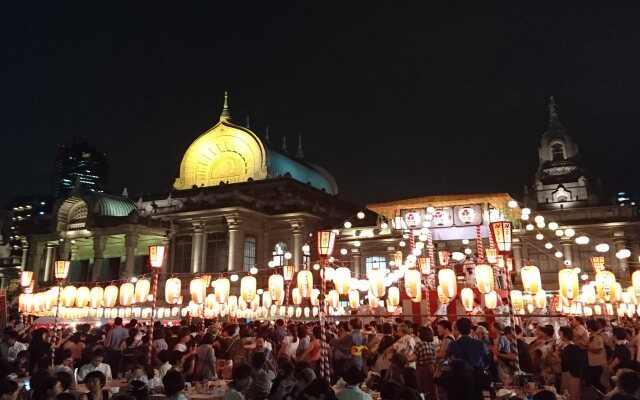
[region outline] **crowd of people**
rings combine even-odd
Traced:
[[[585,320],[579,317],[557,318],[552,326],[534,318],[517,326],[510,318],[500,318],[489,324],[482,318],[459,318],[453,323],[443,318],[427,324],[419,324],[399,317],[387,322],[371,321],[364,323],[359,318],[328,324],[325,330],[329,347],[330,383],[323,377],[321,328],[318,322],[253,321],[249,323],[222,323],[215,320],[193,325],[184,320],[172,327],[155,322],[151,339],[146,325],[133,319],[126,324],[119,318],[104,326],[79,325],[58,331],[21,324],[16,321],[5,329],[0,346],[2,357],[0,364],[0,400],[14,400],[20,392],[17,382],[28,378],[30,387],[29,400],[106,400],[111,397],[144,400],[154,393],[162,393],[170,400],[186,400],[185,385],[226,379],[229,383],[224,400],[371,399],[371,392],[383,400],[440,400],[481,399],[483,391],[493,397],[498,389],[534,384],[539,388],[533,399],[554,400],[556,392],[571,400],[584,400],[589,396],[614,400],[640,399],[640,326],[630,319],[611,321],[602,318]],[[116,394],[104,388],[111,379],[127,380],[128,388]],[[73,392],[81,383],[87,389],[82,393]]]

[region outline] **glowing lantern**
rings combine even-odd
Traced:
[[[202,304],[206,297],[206,288],[205,281],[201,278],[198,277],[191,280],[190,285],[190,292],[193,302],[197,304]]]
[[[419,271],[414,269],[411,269],[406,272],[404,277],[405,289],[407,296],[413,299],[421,295],[422,290],[421,279],[421,275]]]
[[[339,302],[339,293],[335,290],[330,290],[328,294],[327,293],[327,298],[326,300],[329,307],[335,308],[338,306]]]
[[[92,308],[96,308],[96,309],[101,306],[103,300],[104,294],[104,290],[101,286],[98,286],[91,288],[89,298],[89,306]]]
[[[517,312],[523,310],[524,306],[523,296],[521,291],[517,290],[512,290],[510,294],[511,302],[513,309]]]
[[[546,293],[544,290],[540,289],[535,295],[534,297],[534,301],[537,308],[541,309],[545,309],[547,305],[547,298]]]
[[[513,272],[513,259],[509,257],[505,259],[506,263],[506,267],[508,272]],[[504,264],[503,266],[500,268],[504,268]]]
[[[443,293],[446,297],[451,299],[455,297],[457,293],[457,284],[455,272],[453,269],[444,268],[439,271],[438,274],[439,285],[442,287]]]
[[[394,254],[394,262],[396,267],[400,267],[403,263],[403,255],[402,251],[396,251]]]
[[[595,278],[597,290],[598,298],[604,301],[616,301],[615,292],[615,285],[616,283],[614,274],[609,271],[602,271],[597,273]]]
[[[473,310],[474,302],[474,294],[472,289],[468,288],[463,288],[460,293],[460,297],[465,310],[469,312]]]
[[[71,307],[74,305],[76,298],[77,288],[74,286],[69,285],[71,286],[66,286],[63,290],[61,294],[60,303],[65,307]],[[30,298],[33,299],[33,297]]]
[[[274,274],[269,277],[268,285],[268,289],[271,298],[274,303],[278,305],[282,305],[285,296],[284,289],[284,280],[283,276],[278,274]]]
[[[359,306],[360,298],[359,291],[355,290],[353,290],[349,292],[349,304],[352,309],[357,309]]]
[[[638,271],[633,272],[631,279],[632,281],[632,285],[636,293],[636,297],[640,297],[640,270],[636,270]]]
[[[215,299],[215,295],[213,294],[209,294],[206,296],[205,303],[206,308],[213,308],[214,306],[217,302]]]
[[[109,285],[104,289],[103,306],[103,307],[108,308],[113,308],[116,304],[116,303],[118,296],[118,287],[114,285]]]
[[[309,318],[311,314],[311,309],[308,307],[304,307],[303,311],[304,313],[305,318]]]
[[[47,293],[45,301],[45,310],[49,310],[53,309],[53,307],[57,306],[58,296],[60,288],[56,286],[51,288],[45,293]],[[100,301],[102,301],[102,297],[100,297]]]
[[[562,297],[571,300],[575,298],[579,295],[579,280],[577,272],[573,268],[564,269],[559,272],[559,291]]]
[[[586,284],[582,286],[582,300],[587,304],[594,304],[596,301],[596,289],[593,285],[587,284]]]
[[[497,292],[496,294],[495,290],[484,295],[485,306],[489,309],[493,309],[497,307],[498,299]]]
[[[321,268],[320,274],[321,272],[321,277],[323,277],[325,281],[332,281],[334,278],[335,269],[332,267],[328,266],[324,266],[322,270]]]
[[[293,265],[286,265],[284,266],[283,267],[283,272],[284,280],[288,282],[292,281],[295,270],[295,269]]]
[[[129,306],[133,304],[135,291],[135,286],[131,283],[127,282],[120,285],[119,298],[119,304],[125,307]]]
[[[621,295],[621,299],[622,303],[627,304],[631,303],[631,299],[628,293],[629,292],[622,292]]]
[[[398,306],[398,305],[400,301],[400,293],[398,288],[394,286],[390,287],[389,286],[387,297],[387,305],[390,306],[394,306],[392,307]]]
[[[246,276],[241,279],[241,296],[244,301],[249,302],[253,300],[256,296],[257,284],[256,278],[252,276]]]
[[[139,279],[135,285],[135,302],[139,304],[148,301],[148,296],[150,292],[150,281],[147,279]]]
[[[54,267],[54,275],[57,280],[64,280],[67,278],[69,270],[70,265],[70,261],[56,261]]]
[[[541,287],[541,278],[539,269],[535,266],[531,265],[528,265],[521,268],[521,275],[522,283],[524,291],[535,295],[539,291]]]
[[[292,302],[296,305],[300,305],[302,301],[302,298],[300,289],[296,287],[295,287],[291,290],[291,294]]]
[[[313,288],[313,276],[311,271],[307,270],[303,270],[298,272],[297,279],[298,288],[300,289],[300,293],[303,298],[308,298],[310,295]]]
[[[289,306],[287,309],[286,314],[288,318],[292,318],[294,314],[295,310],[293,306]]]
[[[149,246],[149,255],[150,263],[153,268],[161,268],[164,262],[166,246],[156,245],[153,246]]]
[[[638,298],[635,291],[633,286],[629,286],[627,289],[627,294],[628,292],[631,302],[635,305],[639,304],[638,303]]]
[[[310,304],[313,306],[319,306],[320,300],[319,302],[320,290],[316,289],[312,289],[311,291],[310,300]]]
[[[334,231],[321,231],[317,233],[317,248],[318,254],[322,257],[328,257],[332,255],[334,249],[336,234]]]
[[[508,221],[501,221],[497,222],[492,222],[490,225],[490,229],[495,243],[499,251],[503,253],[509,252],[511,251],[512,233],[512,223]]]
[[[334,282],[335,288],[339,294],[344,295],[348,294],[350,290],[351,271],[345,267],[341,267],[336,270],[334,276]]]
[[[165,299],[167,303],[173,305],[178,304],[179,300],[181,296],[181,292],[182,284],[179,278],[172,277],[168,279],[165,283]]]
[[[447,266],[449,262],[450,256],[450,255],[449,251],[443,250],[438,252],[438,256],[439,260],[441,266]]]
[[[370,292],[369,292],[368,296],[369,304],[371,308],[378,308],[379,306],[380,302],[379,298],[375,296]]]
[[[487,261],[491,264],[495,264],[497,261],[498,252],[496,249],[492,248],[488,248],[485,250]]]
[[[385,295],[386,289],[384,282],[384,276],[382,271],[378,269],[374,269],[370,271],[369,276],[370,290],[373,295],[379,298]]]
[[[33,271],[22,271],[21,276],[21,286],[24,288],[29,287],[32,281],[33,277]]]
[[[605,270],[605,257],[601,256],[591,256],[590,259],[593,270],[596,274],[600,272]]]
[[[86,306],[89,302],[90,298],[90,290],[87,286],[82,286],[77,289],[76,296],[76,307],[82,308]]]
[[[442,304],[448,304],[450,300],[450,298],[449,297],[445,295],[443,288],[441,285],[438,285],[437,288],[437,292],[439,300]]]
[[[418,259],[418,266],[422,274],[426,275],[430,275],[432,271],[430,258],[426,257],[421,257],[419,258]]]
[[[614,289],[614,294],[612,297],[612,301],[618,301],[621,299],[622,291],[623,293],[621,285],[618,281],[617,283],[616,281]]]
[[[591,317],[593,314],[593,310],[592,308],[588,306],[584,306],[583,308],[583,312],[586,317]]]
[[[593,306],[594,312],[597,316],[602,315],[602,308],[600,304],[597,304]]]
[[[492,266],[484,264],[480,264],[475,266],[475,272],[476,284],[478,289],[482,294],[486,294],[494,290],[494,278]]]

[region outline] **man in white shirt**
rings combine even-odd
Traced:
[[[84,381],[85,378],[88,373],[94,371],[98,371],[102,372],[105,376],[107,380],[112,379],[112,374],[110,366],[107,364],[103,363],[104,357],[104,350],[98,349],[92,355],[90,364],[86,364],[79,368],[77,375],[78,382]]]
[[[494,309],[494,313],[496,316],[495,320],[500,323],[504,327],[511,326],[510,311],[509,300],[506,298],[502,298],[502,304],[498,306]]]
[[[416,343],[414,338],[410,334],[409,327],[405,323],[398,325],[397,329],[397,333],[399,338],[393,345],[388,347],[385,351],[385,353],[389,353],[394,351],[403,355],[406,357],[413,353]],[[416,366],[416,362],[412,362],[407,364],[414,369]]]
[[[6,336],[6,342],[2,344],[1,350],[2,352],[2,357],[8,361],[13,363],[17,357],[17,354],[22,351],[27,350],[27,345],[18,341],[19,336],[16,331],[9,331]]]

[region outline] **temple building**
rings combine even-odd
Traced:
[[[100,193],[78,184],[55,204],[50,226],[29,236],[29,251],[23,266],[35,270],[36,279],[43,284],[52,280],[52,265],[55,260],[71,260],[69,281],[102,281],[134,276],[148,272],[148,245],[164,243],[170,247],[165,273],[196,272],[246,271],[255,266],[265,266],[270,260],[277,265],[285,264],[285,255],[298,266],[310,258],[301,249],[312,233],[339,223],[354,212],[355,206],[337,197],[338,187],[335,180],[326,170],[304,159],[301,142],[294,157],[289,156],[285,142],[280,149],[275,149],[267,138],[261,138],[249,129],[231,122],[227,94],[218,123],[194,140],[184,154],[173,188],[165,192],[133,200],[126,193],[115,195]]]

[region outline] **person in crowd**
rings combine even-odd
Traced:
[[[51,355],[51,348],[52,344],[49,342],[48,331],[44,328],[40,328],[34,330],[31,335],[31,341],[29,347],[29,355],[30,357],[29,364],[31,368],[31,373],[35,372],[39,360],[46,356]]]
[[[394,341],[392,324],[388,323],[383,323],[381,329],[381,337],[376,349],[371,351],[373,355],[370,363],[372,371],[384,375],[384,371],[388,368],[391,362],[391,358],[386,351],[387,348],[393,345]]]
[[[321,356],[321,330],[320,326],[313,326],[312,332],[311,341],[308,348],[305,352],[300,355],[299,360],[308,362],[317,374],[319,371],[319,363]]]
[[[494,313],[496,316],[496,322],[500,323],[502,327],[511,326],[510,309],[509,301],[506,297],[501,299],[501,303],[494,309]]]
[[[338,326],[338,337],[331,341],[331,347],[333,351],[333,367],[334,373],[333,382],[337,381],[338,377],[341,376],[348,367],[351,360],[352,337],[350,334],[349,324],[345,321],[341,321]]]
[[[620,327],[613,328],[613,333],[615,340],[612,355],[607,364],[607,369],[611,374],[615,374],[616,371],[621,368],[626,368],[628,363],[631,361],[631,353],[627,345],[627,333],[625,329]]]
[[[183,331],[178,335],[178,339],[174,346],[173,345],[173,350],[177,350],[186,353],[188,352],[188,344],[192,338],[190,333],[187,329],[187,331]]]
[[[589,348],[589,334],[588,330],[584,325],[584,319],[579,316],[572,316],[569,320],[570,327],[572,328],[574,335],[574,343],[582,350],[587,351]]]
[[[567,391],[570,395],[572,400],[580,400],[580,382],[582,374],[582,369],[583,363],[582,352],[578,346],[573,342],[574,336],[574,330],[570,327],[564,326],[559,329],[560,343],[558,347],[561,363],[561,388],[562,392]]]
[[[18,378],[22,378],[30,374],[30,356],[28,351],[24,350],[19,353],[18,354],[13,364],[10,369],[12,373],[16,374]]]
[[[59,380],[63,392],[67,392],[71,389],[75,388],[76,386],[74,380],[73,374],[63,371],[57,371],[59,372],[55,372],[53,376]]]
[[[112,379],[112,374],[111,367],[107,364],[103,362],[105,354],[102,349],[98,349],[94,351],[91,357],[91,360],[89,364],[84,365],[78,369],[77,378],[79,382],[85,381],[86,376],[90,373],[94,371],[98,371],[102,373],[105,377],[105,379]]]
[[[288,331],[288,335],[284,337],[281,343],[279,352],[278,353],[278,357],[285,356],[289,357],[290,359],[295,360],[296,353],[299,345],[298,331],[296,326],[292,324],[288,326],[287,331]]]
[[[162,380],[163,385],[165,394],[167,400],[187,400],[188,398],[184,391],[185,387],[185,381],[183,376],[180,372],[173,370],[169,370],[165,375]]]
[[[272,344],[265,339],[264,335],[258,335],[255,340],[253,348],[249,351],[248,355],[248,359],[251,360],[254,354],[262,352],[264,353],[268,363],[275,364],[275,361],[273,357],[273,353],[271,349],[266,346]]]
[[[74,360],[74,365],[80,362],[84,350],[86,346],[84,336],[80,332],[76,332],[70,336],[68,340],[62,344],[62,349],[70,352],[72,357]]]
[[[253,375],[251,367],[246,364],[235,365],[232,371],[232,381],[228,389],[224,395],[223,400],[244,400],[246,393],[252,385],[253,379]]]
[[[110,365],[112,372],[117,375],[119,372],[120,365],[122,358],[122,351],[124,342],[129,338],[129,331],[123,327],[123,319],[117,316],[114,320],[114,327],[108,331],[104,338],[103,345],[106,351],[105,362]]]
[[[336,396],[334,390],[326,380],[322,378],[316,378],[308,385],[303,394],[306,400],[335,400]]]
[[[481,341],[470,336],[472,325],[471,321],[467,318],[463,317],[458,319],[455,324],[456,330],[459,335],[458,339],[450,343],[447,348],[446,354],[452,361],[451,369],[455,380],[459,382],[468,379],[469,385],[463,388],[459,385],[455,384],[448,388],[447,393],[448,400],[470,398],[474,400],[482,400],[482,382],[479,381],[479,374],[473,374],[482,370],[484,366],[484,359],[489,353],[487,346]]]
[[[339,400],[372,400],[372,397],[361,389],[360,386],[363,381],[363,374],[360,368],[359,369],[355,364],[344,372],[343,379],[347,385],[336,395]]]
[[[306,353],[310,346],[311,339],[308,334],[307,327],[304,325],[299,325],[297,328],[298,345],[295,352],[295,360],[301,360],[301,356]]]
[[[216,377],[216,360],[215,351],[213,347],[214,339],[213,335],[209,333],[204,334],[195,350],[195,355],[194,376],[198,379],[214,380]]]
[[[509,340],[516,345],[517,350],[518,362],[519,369],[523,372],[533,374],[533,368],[532,359],[530,351],[529,346],[524,340],[523,330],[520,325],[515,325],[513,329],[510,330],[511,334],[507,335]],[[512,328],[510,327],[504,327],[507,328]]]
[[[588,367],[585,373],[586,382],[602,392],[607,392],[602,382],[602,377],[604,369],[607,365],[607,361],[605,345],[605,340],[600,331],[600,324],[595,320],[588,320],[586,324],[589,334],[589,343],[587,351],[587,362]]]
[[[171,370],[177,371],[183,374],[186,374],[185,368],[185,355],[183,352],[177,351],[172,351],[169,356],[169,361],[171,364]]]
[[[557,400],[557,396],[553,391],[544,389],[546,390],[540,390],[533,395],[532,398],[534,400]]]
[[[409,333],[409,329],[406,323],[401,323],[397,328],[398,339],[391,347],[386,350],[388,352],[394,352],[402,354],[405,358],[410,356],[414,351],[416,343],[413,337]],[[409,367],[415,368],[416,364],[415,361],[409,363]]]
[[[53,368],[53,372],[63,371],[70,374],[73,374],[74,359],[71,354],[70,350],[63,350],[60,355],[60,359]]]
[[[103,387],[105,387],[107,378],[104,373],[99,370],[95,370],[88,373],[84,378],[84,382],[88,391],[86,395],[87,400],[105,400],[109,399],[109,391]]]
[[[0,400],[18,400],[18,395],[20,391],[19,386],[16,381],[3,377],[0,380]]]
[[[160,379],[163,379],[166,374],[172,367],[171,363],[169,362],[169,358],[170,354],[168,350],[163,350],[158,353],[157,357],[161,364],[158,369]]]
[[[62,386],[60,380],[56,377],[51,376],[47,378],[35,389],[32,400],[55,400],[56,396],[63,392]]]
[[[276,373],[267,362],[266,356],[264,352],[254,353],[251,362],[253,380],[249,392],[249,398],[252,399],[261,400],[267,397],[271,390],[273,382],[276,377]]]
[[[291,362],[288,357],[281,357],[277,363],[277,375],[273,381],[271,390],[268,397],[271,400],[282,400],[293,388],[295,384],[294,371],[294,366]]]
[[[402,375],[402,371],[407,363],[407,359],[402,353],[396,352],[391,354],[391,362],[389,366],[386,370],[383,379],[383,383],[393,383],[399,385],[404,385],[404,380]]]
[[[407,359],[409,362],[416,361],[416,371],[417,379],[421,392],[428,394],[435,392],[433,381],[434,368],[436,357],[436,350],[433,344],[433,332],[430,328],[422,326],[418,331],[420,341],[416,343],[414,351]]]
[[[152,348],[155,355],[156,354],[163,350],[168,350],[168,345],[165,339],[164,332],[162,329],[157,329],[159,330],[154,329],[153,334]]]
[[[3,359],[9,362],[9,363],[13,363],[16,359],[18,354],[22,351],[27,350],[27,345],[19,341],[20,335],[15,331],[8,331],[5,336],[5,340],[0,346],[0,351]]]
[[[235,351],[238,346],[238,338],[237,336],[238,326],[234,324],[228,324],[222,331],[222,335],[214,344],[216,351],[216,358],[226,360],[233,360],[235,353]]]

